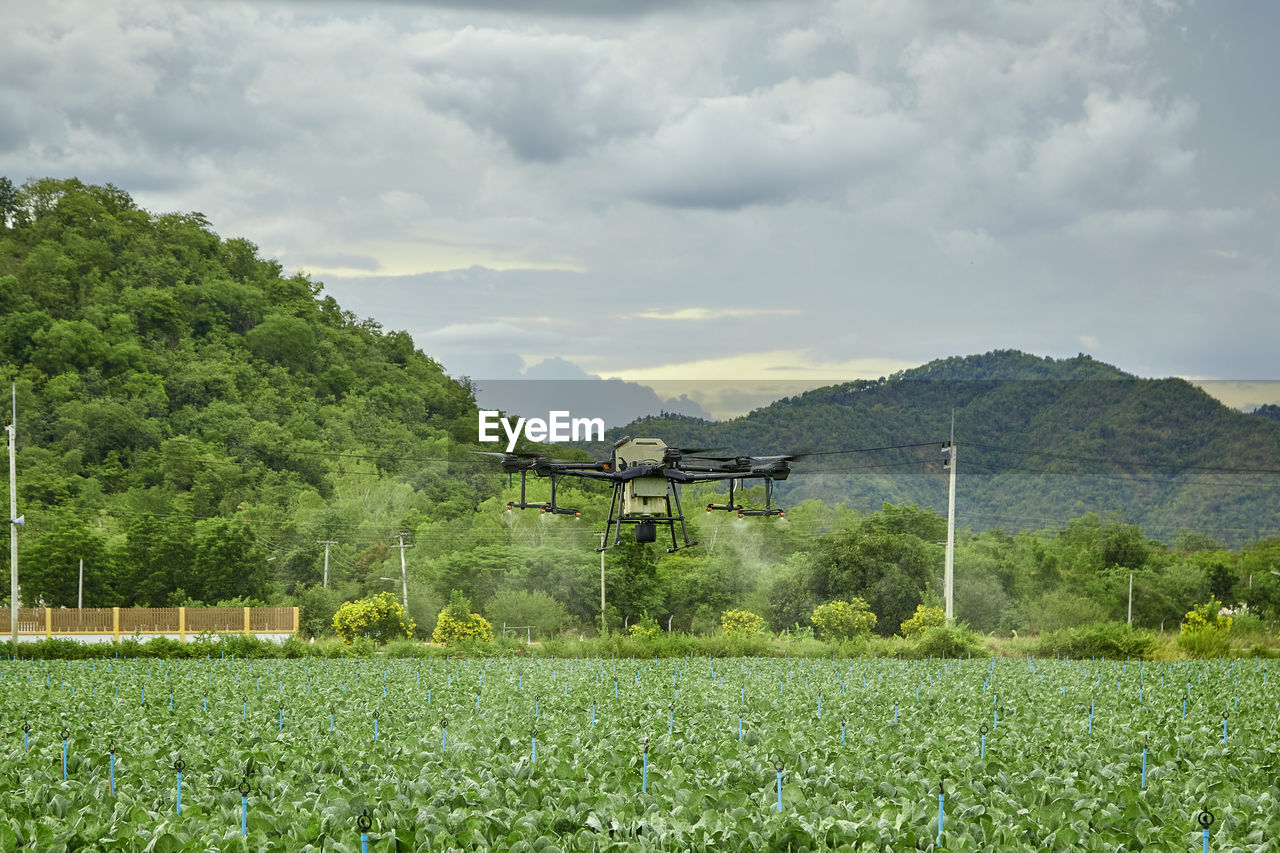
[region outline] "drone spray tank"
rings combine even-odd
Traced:
[[[656,541],[658,527],[654,521],[644,519],[668,516],[668,482],[659,469],[655,474],[637,477],[623,484],[621,498],[621,516],[636,519],[635,538],[636,543],[650,543]],[[667,445],[662,440],[651,438],[625,438],[615,446],[614,454],[616,469],[620,471],[636,465],[647,464],[658,466],[662,464],[667,453]]]

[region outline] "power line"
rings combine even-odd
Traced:
[[[966,446],[985,450],[1035,456],[1042,456],[1073,461],[1087,461],[1143,468],[1158,468],[1178,471],[1191,470],[1219,473],[1239,473],[1280,474],[1280,468],[1260,468],[1207,466],[1173,463],[1144,462],[1139,460],[1057,453],[1052,451],[1005,447],[975,443],[966,443]]]

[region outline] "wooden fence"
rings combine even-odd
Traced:
[[[173,635],[184,642],[188,636],[203,634],[296,634],[299,626],[299,612],[297,607],[121,608],[20,608],[18,612],[18,635],[43,635],[47,638],[90,635],[109,636],[117,642],[121,637]]]

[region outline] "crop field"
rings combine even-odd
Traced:
[[[798,660],[794,659],[558,660],[216,660],[0,661],[0,850],[280,850],[603,849],[1124,850],[1280,850],[1280,693],[1263,660],[1155,663],[1047,660]]]

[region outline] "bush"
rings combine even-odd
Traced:
[[[333,625],[336,632],[348,645],[358,638],[365,638],[377,644],[383,644],[393,639],[412,638],[415,625],[405,612],[401,604],[391,592],[382,592],[370,597],[344,603],[333,616]]]
[[[921,657],[954,658],[970,655],[987,656],[987,651],[983,637],[965,627],[959,626],[933,626],[924,630],[916,646],[916,654]]]
[[[493,625],[530,626],[534,637],[542,638],[554,635],[569,622],[570,616],[564,604],[542,591],[502,590],[495,594],[484,607],[486,614]]]
[[[945,608],[940,607],[927,607],[923,604],[918,604],[914,615],[900,624],[900,631],[902,636],[909,639],[919,638],[928,628],[944,626],[946,622]]]
[[[1220,612],[1222,608],[1221,602],[1211,595],[1209,601],[1204,604],[1194,607],[1185,616],[1181,626],[1181,632],[1194,632],[1206,629],[1211,629],[1227,633],[1231,631],[1233,620],[1232,616],[1222,616]]]
[[[629,626],[629,634],[631,637],[647,639],[655,639],[661,636],[663,632],[655,619],[645,613],[638,622]]]
[[[871,612],[865,599],[855,597],[848,602],[836,600],[819,606],[813,611],[810,620],[823,640],[843,640],[869,636],[877,621],[875,614]]]
[[[764,621],[762,617],[749,611],[736,609],[723,612],[721,618],[721,627],[725,637],[733,637],[748,638],[760,634],[763,628]]]
[[[488,621],[478,614],[471,612],[469,599],[457,590],[452,590],[449,604],[440,612],[432,638],[434,643],[449,645],[469,641],[493,642],[494,637],[492,627]]]
[[[1078,628],[1062,630],[1042,635],[1034,648],[1034,654],[1041,656],[1060,656],[1080,659],[1091,658],[1102,658],[1114,660],[1133,658],[1150,659],[1155,658],[1159,643],[1156,636],[1147,631],[1130,629],[1126,624],[1117,622],[1106,622]]]
[[[1193,657],[1201,658],[1216,657],[1226,654],[1230,648],[1229,636],[1233,621],[1232,617],[1220,615],[1222,604],[1211,594],[1208,602],[1194,607],[1184,617],[1178,639],[1178,646]]]
[[[300,629],[312,637],[321,637],[333,633],[334,616],[343,602],[341,594],[337,590],[316,586],[298,588],[296,598],[299,608]]]
[[[1189,655],[1196,658],[1208,658],[1217,657],[1227,654],[1231,646],[1229,636],[1227,632],[1208,626],[1189,630],[1185,628],[1178,636],[1178,646]]]

